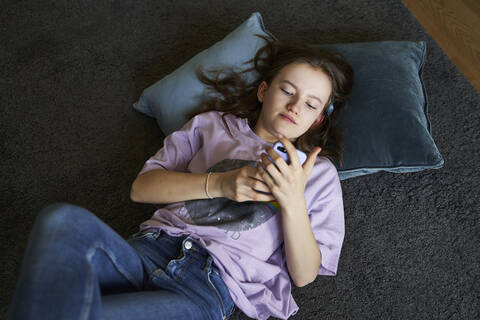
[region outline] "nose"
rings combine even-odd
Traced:
[[[301,99],[294,97],[292,97],[290,102],[288,106],[288,110],[293,112],[296,114],[298,114],[301,109]]]

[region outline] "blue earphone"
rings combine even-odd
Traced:
[[[334,109],[334,108],[333,104],[329,104],[331,105],[329,106],[327,111],[327,115],[330,116]]]

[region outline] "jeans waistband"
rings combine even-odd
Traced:
[[[190,235],[188,236],[182,237],[182,247],[185,253],[187,251],[196,255],[198,255],[202,257],[202,258],[206,258],[209,256],[209,252],[199,243],[197,239]]]
[[[182,246],[182,251],[183,249],[184,254],[196,255],[200,257],[205,259],[209,256],[209,252],[200,244],[197,239],[190,234],[187,234],[179,236],[172,236],[167,233],[163,230],[159,228],[154,229],[148,229],[143,231],[142,233],[150,233],[154,232],[154,239],[158,238],[159,236],[166,237],[173,241]]]

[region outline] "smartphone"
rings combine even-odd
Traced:
[[[286,149],[280,141],[277,141],[273,146],[273,148],[280,156],[281,157],[285,160],[287,164],[290,164],[290,160]],[[307,157],[305,153],[300,150],[296,149],[299,160],[301,165],[303,165],[306,160]],[[265,194],[271,194],[271,193],[260,191],[253,189],[254,191]],[[267,152],[267,156],[269,160],[273,163],[274,163],[272,158],[270,157],[268,153]],[[266,172],[266,168],[262,161],[261,160],[261,164]]]
[[[273,149],[284,159],[287,164],[290,164],[290,161],[288,153],[286,149],[280,141],[278,141],[273,145]],[[306,160],[307,157],[305,153],[300,150],[296,149],[297,154],[301,165],[303,165]],[[273,162],[273,161],[269,155],[267,153],[269,160]]]

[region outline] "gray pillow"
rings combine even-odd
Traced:
[[[394,41],[377,42],[318,45],[312,45],[313,48],[327,47],[341,53],[352,66],[355,73],[355,80],[352,95],[344,111],[339,117],[338,124],[345,129],[344,137],[345,141],[342,167],[338,167],[340,179],[344,179],[384,171],[399,173],[420,171],[426,169],[437,169],[442,167],[444,162],[433,140],[428,113],[428,100],[421,75],[426,57],[426,42]]]
[[[205,91],[206,85],[199,81],[195,73],[197,67],[207,70],[225,67],[240,70],[253,67],[253,63],[244,64],[244,62],[253,58],[257,50],[265,44],[264,40],[254,35],[257,34],[277,39],[264,29],[261,13],[255,12],[243,23],[219,42],[197,54],[177,69],[152,85],[144,90],[139,100],[132,106],[137,110],[155,118],[164,135],[168,135],[174,131],[179,130],[188,120],[185,115],[199,108],[203,100],[215,93]],[[245,79],[249,82],[259,75],[255,72],[245,73]]]
[[[441,168],[443,164],[443,160],[433,140],[428,115],[428,102],[421,76],[425,60],[426,49],[425,42],[395,41],[317,45],[310,45],[314,48],[328,47],[341,53],[352,66],[355,72],[355,80],[352,96],[344,111],[339,117],[339,125],[345,129],[345,143],[342,167],[337,167],[340,180],[382,171],[399,173]],[[180,129],[187,120],[185,114],[197,109],[211,93],[196,77],[195,70],[199,66],[205,70],[229,67],[240,70],[253,66],[244,62],[253,58],[257,50],[265,44],[264,40],[255,35],[263,35],[277,38],[265,29],[260,13],[255,12],[243,23],[223,39],[211,47],[199,53],[173,72],[145,89],[140,98],[134,105],[135,109],[156,119],[161,130],[166,135]],[[246,75],[247,82],[252,80],[258,75],[253,71]]]

